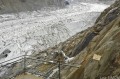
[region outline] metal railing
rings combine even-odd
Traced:
[[[21,55],[23,56],[16,57],[6,61],[4,61],[0,63],[0,68],[3,68],[9,65],[12,65],[23,62],[23,67],[24,65],[23,72],[24,73],[26,73],[28,69],[30,69],[30,67],[28,68],[26,64],[28,60],[32,60],[35,61],[33,60],[37,61],[35,60],[40,61],[43,63],[46,62],[48,63],[58,65],[55,67],[58,67],[58,71],[59,75],[58,73],[59,77],[58,75],[59,79],[61,79],[61,66],[68,66],[78,68],[80,67],[75,65],[63,63],[62,64],[63,60],[62,62],[60,58],[57,59],[59,60],[52,60],[55,62],[50,62],[50,60],[48,61],[49,60],[38,59],[34,57],[30,57],[30,55]],[[48,72],[53,71],[53,69],[51,70]],[[44,75],[41,76],[43,76],[47,74],[46,72]],[[31,68],[32,68],[32,67],[31,66]]]

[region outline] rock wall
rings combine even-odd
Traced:
[[[64,0],[0,0],[0,13],[10,13],[15,12],[28,11],[39,10],[44,7],[63,7],[64,5]]]
[[[119,79],[120,73],[120,0],[117,0],[117,1],[103,12],[102,12],[100,16],[93,27],[88,31],[84,32],[85,35],[82,40],[84,40],[87,35],[88,34],[91,32],[98,33],[98,35],[93,38],[92,41],[89,42],[88,46],[78,54],[77,55],[73,61],[72,64],[75,64],[75,62],[79,63],[81,62],[78,69],[67,67],[67,70],[63,70],[62,75],[63,73],[63,79],[98,79],[102,78],[109,79],[113,79],[108,77],[111,77],[109,76],[117,77]],[[95,55],[99,55],[97,56],[101,58],[98,60],[93,58],[94,56]],[[78,44],[77,44],[72,48],[74,49]],[[73,52],[77,52],[79,51],[75,51]],[[81,39],[80,42],[82,42]],[[68,47],[63,47],[66,48]],[[74,41],[75,43],[75,40]]]

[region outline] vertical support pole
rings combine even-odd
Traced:
[[[24,54],[24,76],[26,72],[26,56]]]
[[[61,79],[61,73],[60,75],[61,70],[59,69],[61,69],[60,64],[61,66],[60,59],[59,57],[58,63],[59,75],[59,79]]]

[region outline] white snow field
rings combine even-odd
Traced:
[[[11,52],[6,58],[2,59],[0,59],[0,62],[8,60],[25,54],[30,55],[33,51],[42,50],[55,45],[67,39],[71,36],[81,31],[86,29],[92,25],[100,13],[101,12],[110,5],[100,4],[96,4],[98,3],[93,4],[87,3],[79,3],[77,4],[72,4],[63,9],[59,9],[55,11],[41,11],[25,12],[21,12],[17,14],[6,14],[0,15],[0,53],[1,53],[6,49],[12,50],[11,51]]]

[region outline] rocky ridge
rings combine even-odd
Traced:
[[[76,62],[82,62],[79,69],[75,69],[69,68],[71,69],[71,73],[69,70],[70,73],[69,74],[67,70],[67,75],[64,75],[63,78],[68,79],[99,79],[103,77],[114,76],[119,76],[120,74],[120,62],[119,64],[120,60],[120,37],[119,39],[120,31],[120,0],[117,0],[117,1],[103,12],[101,14],[96,21],[94,26],[86,32],[88,34],[84,36],[86,37],[89,33],[93,32],[97,34],[89,43],[81,52],[77,50],[74,50],[72,53],[74,53],[78,52],[78,53],[73,61],[73,63]],[[94,59],[94,55],[98,55],[100,56],[100,60],[96,60]],[[78,42],[77,45],[73,47],[75,47],[74,49],[76,49],[76,46],[80,45],[79,44]],[[79,42],[83,42],[85,41],[81,41]],[[85,38],[82,39],[85,40]],[[78,48],[80,47],[77,47]]]

